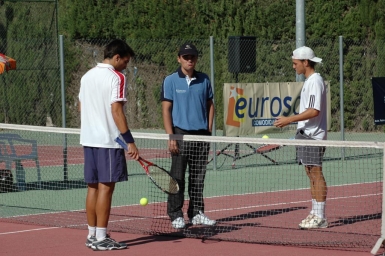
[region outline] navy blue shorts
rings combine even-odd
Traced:
[[[86,183],[104,183],[126,181],[128,180],[127,166],[126,161],[124,149],[107,148],[87,147],[83,147],[84,151],[84,178]]]

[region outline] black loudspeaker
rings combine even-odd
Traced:
[[[228,40],[228,68],[230,73],[251,73],[256,71],[256,37],[252,36],[230,36]]]

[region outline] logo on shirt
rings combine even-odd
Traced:
[[[186,90],[184,90],[176,89],[176,92],[179,93],[186,93]]]

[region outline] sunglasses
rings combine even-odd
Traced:
[[[181,57],[185,60],[195,60],[197,57],[198,56],[192,55],[182,55]]]

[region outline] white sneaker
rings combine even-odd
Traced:
[[[199,211],[200,212],[196,215],[191,219],[190,218],[190,223],[194,225],[206,225],[211,226],[216,225],[216,221],[214,220],[210,220],[203,212]]]
[[[177,229],[181,229],[185,228],[185,222],[183,217],[179,217],[177,218],[173,221],[171,223],[173,228]]]
[[[309,220],[299,224],[299,227],[302,229],[307,229],[322,228],[326,228],[328,227],[328,223],[326,219],[324,218],[319,218],[318,216],[314,215],[312,216],[314,217]]]
[[[300,225],[305,223],[306,222],[310,221],[314,216],[314,214],[309,214],[306,218],[301,221]]]

